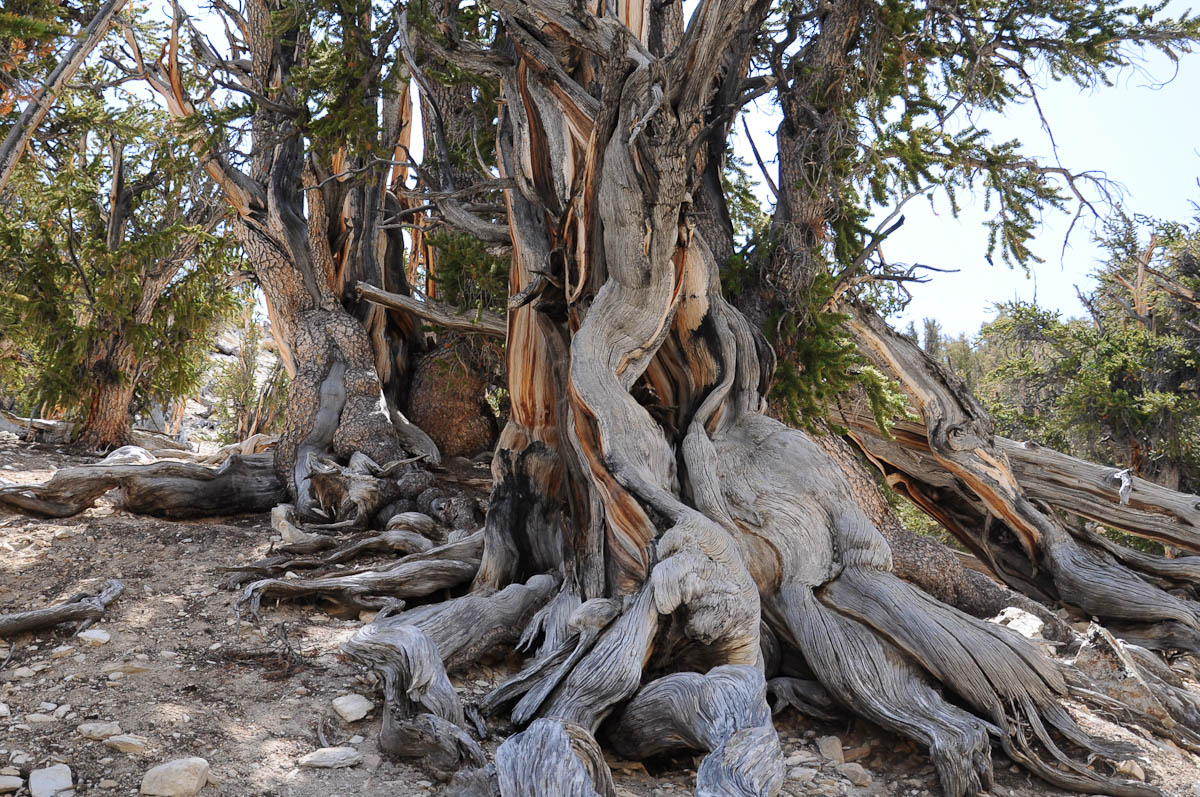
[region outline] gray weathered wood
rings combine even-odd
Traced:
[[[70,622],[80,622],[75,633],[84,630],[105,614],[107,607],[121,595],[124,590],[123,582],[110,578],[97,593],[82,593],[58,605],[16,613],[0,615],[0,638],[10,638],[15,634]]]

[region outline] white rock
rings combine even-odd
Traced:
[[[353,693],[336,698],[332,702],[332,706],[335,712],[346,722],[353,722],[363,719],[373,707],[373,702],[360,694]]]
[[[103,741],[105,746],[125,753],[136,754],[140,754],[145,751],[148,741],[146,738],[134,735],[126,734],[121,734],[109,737]]]
[[[31,797],[53,797],[61,792],[70,791],[73,787],[73,775],[68,765],[58,764],[53,766],[32,771],[29,778],[29,789]]]
[[[1031,613],[1016,607],[1007,607],[997,616],[989,621],[1011,628],[1029,639],[1042,639],[1042,631],[1045,625],[1043,621]]]
[[[36,671],[29,667],[22,666],[14,670],[12,674],[14,678],[20,679],[31,678],[36,675]]]
[[[161,764],[149,770],[143,778],[140,789],[141,794],[163,797],[190,797],[200,791],[207,781],[210,767],[205,758],[191,757],[176,760]]]
[[[0,718],[9,717],[11,712],[7,703],[0,703]]]
[[[844,755],[841,740],[835,736],[821,737],[817,742],[818,749],[823,757],[836,763],[840,764],[844,762]]]
[[[0,776],[0,794],[6,794],[14,792],[21,788],[24,782],[21,777],[13,776]]]
[[[319,749],[304,756],[298,762],[299,767],[322,768],[337,768],[354,766],[360,763],[363,755],[352,747],[328,747]]]
[[[56,719],[62,719],[68,715],[71,712],[72,708],[70,704],[65,704],[56,708],[53,713],[53,717]]]
[[[33,713],[25,715],[25,721],[31,725],[40,725],[49,724],[55,722],[55,718],[53,716],[41,713]]]
[[[101,740],[114,736],[122,734],[123,732],[119,724],[115,722],[88,722],[80,724],[77,728],[78,733],[88,739]]]
[[[93,628],[79,633],[77,637],[83,644],[94,647],[108,643],[111,638],[111,634],[106,630],[97,628]]]

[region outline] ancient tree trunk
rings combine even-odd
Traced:
[[[406,313],[363,304],[370,332],[342,305],[343,290],[362,279],[392,291],[405,291],[399,236],[381,228],[387,186],[379,168],[357,168],[360,177],[343,183],[341,169],[354,169],[344,150],[333,152],[325,163],[316,152],[305,156],[305,131],[297,127],[290,73],[310,42],[298,20],[293,30],[278,31],[277,18],[283,7],[268,0],[253,0],[229,27],[246,37],[239,44],[251,55],[249,72],[231,62],[221,62],[251,95],[269,98],[257,104],[250,123],[253,130],[248,173],[235,168],[220,145],[215,151],[198,142],[206,167],[238,215],[235,229],[265,295],[278,350],[291,375],[284,430],[276,452],[275,469],[303,518],[330,520],[313,496],[312,472],[323,456],[345,460],[358,451],[382,466],[415,451],[437,461],[438,453],[430,439],[401,416],[394,405],[407,386],[410,347],[418,340],[418,327]],[[180,19],[176,20],[165,61],[149,67],[150,83],[165,97],[170,112],[181,118],[195,117],[196,109],[185,90],[178,57]],[[385,136],[400,136],[401,114],[390,100],[382,126]],[[396,336],[388,332],[385,315],[399,324]],[[356,304],[353,290],[346,292],[346,302]],[[396,73],[388,79],[399,86],[402,76]],[[372,82],[374,97],[379,95],[379,82]]]
[[[991,785],[990,738],[995,733],[1008,754],[1059,786],[1118,794],[1151,794],[1146,786],[1108,781],[1049,743],[1048,725],[1079,745],[1111,755],[1115,749],[1085,735],[1058,704],[1068,688],[1055,667],[1021,637],[953,610],[895,577],[888,544],[857,502],[834,460],[807,437],[763,414],[773,355],[759,334],[722,296],[716,260],[689,218],[707,150],[703,121],[724,82],[741,80],[739,65],[767,4],[718,0],[703,4],[677,45],[659,59],[647,48],[649,5],[623,5],[619,22],[549,0],[497,2],[517,64],[500,67],[505,100],[499,145],[513,242],[508,347],[513,414],[493,463],[495,482],[475,589],[485,595],[551,569],[562,584],[525,631],[522,646],[542,645],[531,663],[484,702],[488,713],[507,709],[526,730],[509,739],[496,754],[495,779],[504,794],[611,793],[611,782],[595,740],[612,715],[626,755],[649,755],[674,745],[708,752],[697,781],[701,792],[775,794],[780,787],[779,742],[767,719],[767,679],[781,668],[810,672],[841,705],[928,746],[947,795],[974,794]],[[416,711],[461,723],[454,702],[431,688],[443,679],[426,637],[409,624],[388,619],[386,672],[391,693],[417,695]],[[728,704],[730,723],[709,725],[683,707],[698,700]],[[564,43],[579,55],[560,61]]]
[[[85,418],[81,425],[76,445],[80,448],[93,451],[108,451],[131,443],[131,421],[129,415],[134,392],[135,357],[131,346],[119,337],[119,333],[110,340],[95,343],[84,362],[85,368],[95,385]]]

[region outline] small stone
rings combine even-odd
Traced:
[[[118,782],[114,780],[110,779],[103,779],[98,782],[98,788],[104,788],[109,789],[114,788],[118,786]]]
[[[382,762],[381,757],[375,754],[369,754],[363,757],[363,766],[369,771],[374,771],[378,769]]]
[[[93,628],[79,633],[76,637],[84,644],[92,647],[103,645],[109,642],[111,638],[110,633],[103,629]]]
[[[787,779],[803,784],[808,784],[814,779],[818,772],[818,770],[812,768],[796,766],[788,770],[787,775]]]
[[[121,735],[123,731],[118,723],[114,722],[89,722],[80,724],[77,728],[78,733],[88,739],[103,740],[112,736]]]
[[[47,712],[47,713],[55,711],[58,707],[58,705],[54,703],[50,702],[43,702],[39,704],[38,709],[39,712]]]
[[[0,776],[0,794],[6,794],[14,792],[18,790],[23,786],[24,782],[22,778],[18,776]]]
[[[72,707],[68,704],[64,704],[55,709],[52,716],[56,719],[62,719],[72,712]]]
[[[841,740],[835,736],[821,737],[817,742],[818,749],[823,757],[836,763],[840,764],[844,762],[844,755]]]
[[[210,767],[205,759],[197,757],[189,757],[164,763],[150,769],[143,778],[140,789],[141,794],[163,797],[190,797],[200,791],[207,781]]]
[[[53,534],[54,538],[59,540],[70,539],[75,536],[75,532],[67,528],[59,528]]]
[[[25,721],[31,725],[42,725],[54,723],[55,719],[53,716],[41,713],[33,713],[25,715]]]
[[[352,744],[360,744],[365,741],[365,737],[359,735],[355,735],[350,738],[349,743]]]
[[[53,766],[34,770],[30,773],[29,782],[29,789],[31,797],[51,797],[73,789],[73,777],[70,767],[64,764],[58,764]]]
[[[72,654],[75,652],[75,647],[68,645],[61,645],[52,650],[50,654],[50,659],[60,659]]]
[[[147,746],[148,740],[140,736],[125,734],[111,736],[104,740],[105,746],[115,749],[121,752],[133,754],[140,754],[144,752]]]
[[[360,694],[353,693],[336,698],[332,702],[332,706],[335,712],[346,722],[353,722],[363,719],[373,707],[373,702]]]
[[[846,763],[839,766],[839,771],[852,783],[857,786],[863,787],[871,785],[873,779],[871,774],[859,764],[855,763]]]
[[[121,680],[125,677],[125,672],[118,670],[108,674],[108,680],[113,682]]]
[[[19,679],[33,678],[36,674],[36,671],[29,667],[24,666],[16,668],[13,672],[13,677]]]
[[[299,767],[322,768],[337,768],[354,766],[362,762],[362,753],[350,747],[328,747],[319,749],[308,754],[299,759],[298,763]]]
[[[1116,769],[1117,772],[1142,782],[1146,781],[1146,775],[1144,770],[1138,762],[1131,760],[1126,760],[1119,763]]]
[[[9,707],[7,703],[0,703],[0,718],[5,718],[10,716],[11,712]]]

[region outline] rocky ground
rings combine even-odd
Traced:
[[[171,523],[127,515],[105,502],[77,517],[49,521],[0,513],[0,614],[48,606],[116,577],[127,587],[101,622],[77,637],[66,626],[0,640],[0,794],[191,794],[212,795],[318,797],[444,793],[443,787],[421,770],[381,758],[375,744],[381,702],[374,677],[339,654],[339,645],[369,617],[335,615],[332,606],[307,603],[265,604],[259,621],[237,617],[223,567],[255,560],[268,553],[272,533],[267,516]],[[932,765],[919,749],[864,722],[816,723],[789,712],[777,717],[787,761],[786,795],[930,795],[939,793]],[[1075,714],[1090,732],[1135,743],[1145,752],[1135,771],[1173,796],[1200,796],[1200,758],[1133,728],[1120,728],[1079,709]],[[642,763],[610,759],[620,795],[642,797],[691,794],[697,759],[687,756]],[[55,468],[93,460],[1,435],[0,477],[17,482],[44,480]],[[514,668],[516,660],[498,660],[451,679],[470,702],[488,692]],[[1025,797],[1061,794],[1022,772],[997,752],[997,794]],[[492,752],[508,729],[500,726],[484,746]]]

